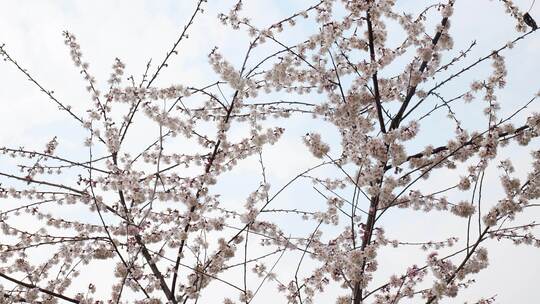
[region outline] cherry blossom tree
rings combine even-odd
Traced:
[[[537,39],[535,17],[509,0],[485,2],[502,10],[515,25],[515,37],[472,61],[470,55],[479,44],[455,45],[452,23],[456,0],[423,6],[416,2],[414,12],[407,12],[394,0],[320,0],[263,28],[243,12],[243,0],[216,16],[224,28],[250,36],[244,45],[235,46],[243,60],[232,60],[221,54],[220,45],[206,51],[216,80],[202,87],[186,83],[155,86],[162,72],[169,68],[171,58],[182,56],[182,46],[208,3],[194,0],[193,11],[161,62],[149,61],[142,76],[125,76],[125,63],[116,57],[107,83],[96,80],[74,34],[66,30],[62,36],[75,67],[87,84],[88,98],[83,112],[60,98],[2,44],[3,69],[13,68],[71,121],[70,127],[83,136],[78,142],[67,142],[55,133],[32,147],[1,147],[0,212],[0,303],[209,303],[204,297],[216,293],[223,303],[317,303],[320,295],[337,303],[453,303],[453,298],[475,286],[475,279],[489,264],[488,254],[502,243],[540,247],[540,239],[535,236],[538,201],[540,194],[540,114],[529,110],[537,108],[538,88],[530,88],[528,100],[501,101],[508,80],[506,59],[522,41]],[[317,162],[282,184],[269,183],[267,154],[300,118],[308,116],[319,128],[303,128],[303,148],[293,152]],[[398,217],[403,225],[421,225],[425,214],[447,218],[450,222],[438,239],[394,238]],[[233,173],[248,160],[259,174],[252,190]],[[421,263],[408,261],[408,252],[390,272],[380,254],[390,252],[396,256],[412,250]],[[530,157],[524,173],[504,151],[525,150]],[[298,184],[305,198],[293,204],[283,196]],[[229,202],[222,197],[239,190],[250,191],[241,201]],[[495,303],[497,291],[482,298],[467,299],[468,303]],[[77,152],[62,155],[58,150],[63,144],[76,145]],[[485,183],[489,174],[497,176],[501,183]],[[449,126],[434,133],[442,120]],[[434,136],[446,143],[434,147]],[[274,298],[261,296],[264,290]]]

